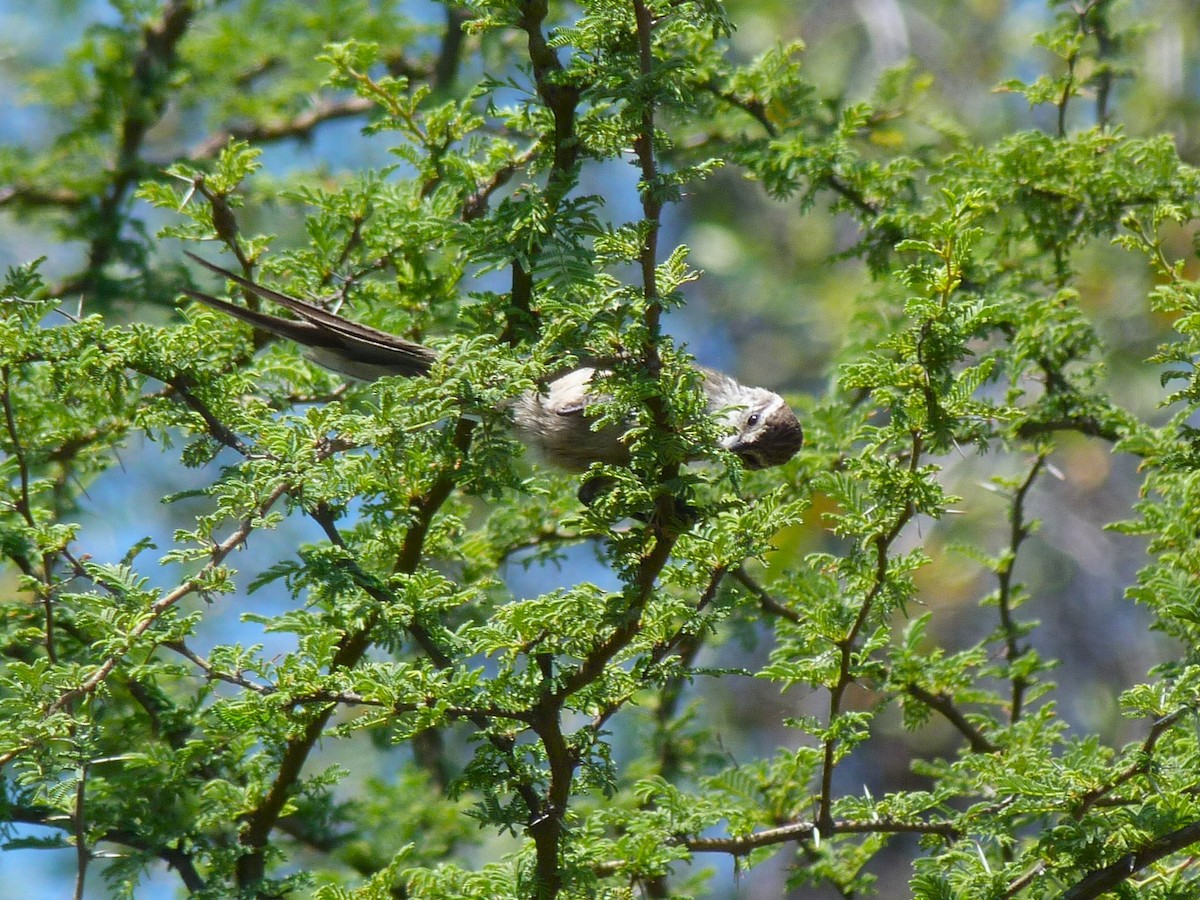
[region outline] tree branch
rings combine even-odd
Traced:
[[[111,179],[96,211],[85,271],[77,280],[62,289],[64,293],[74,292],[91,293],[119,243],[124,223],[122,213],[127,195],[146,167],[139,157],[147,133],[162,115],[170,95],[171,75],[177,63],[177,48],[195,13],[196,0],[167,0],[159,22],[145,25],[142,31],[142,47],[133,61],[129,92],[120,126],[119,145],[111,172]]]
[[[758,602],[763,611],[796,624],[803,622],[803,617],[798,613],[782,604],[752,578],[745,570],[744,566],[740,566],[730,573],[732,578],[744,587]]]
[[[308,721],[299,735],[290,739],[284,747],[275,777],[260,803],[244,817],[245,825],[238,839],[246,851],[237,862],[237,880],[242,889],[252,889],[265,875],[267,841],[300,777],[303,767],[336,707],[332,702]],[[416,500],[413,517],[393,571],[413,574],[422,559],[425,538],[434,518],[457,484],[460,458],[468,450],[474,425],[470,420],[459,419],[454,437],[455,458],[449,461],[423,496]],[[343,635],[329,665],[330,671],[353,668],[371,647],[371,636],[380,614],[376,609],[359,630]],[[353,562],[344,564],[364,591],[383,606],[392,602],[392,596]],[[420,646],[441,669],[451,662],[425,630],[414,622],[408,628]],[[327,509],[319,508],[309,513],[336,546],[346,547]]]
[[[1151,770],[1153,753],[1159,739],[1165,733],[1182,717],[1192,710],[1187,707],[1182,707],[1172,713],[1155,720],[1134,761],[1108,783],[1086,792],[1080,800],[1079,805],[1073,814],[1076,819],[1080,819],[1101,800],[1122,785],[1140,775],[1146,774]]]
[[[886,584],[889,569],[888,554],[891,546],[915,512],[911,501],[904,508],[889,529],[876,535],[872,542],[876,555],[876,567],[873,581],[859,609],[854,622],[844,638],[836,642],[839,655],[839,667],[838,678],[830,692],[828,720],[830,727],[841,711],[841,704],[845,691],[854,680],[852,669],[852,658],[856,642],[878,597]],[[830,735],[823,740],[823,756],[818,818],[818,824],[824,833],[832,824],[833,784],[837,738]],[[923,437],[919,431],[913,431],[909,465],[910,474],[915,473],[923,451]]]
[[[758,848],[781,843],[811,840],[818,827],[814,822],[798,822],[758,832],[742,838],[702,838],[684,839],[679,842],[693,852],[721,852],[740,856]],[[953,840],[960,836],[960,831],[948,822],[908,822],[882,819],[877,821],[834,821],[819,830],[823,839],[832,835],[853,833],[870,834],[905,833],[941,835]]]
[[[1031,532],[1024,520],[1024,505],[1028,494],[1046,462],[1048,451],[1042,451],[1037,457],[1026,477],[1018,487],[1013,497],[1009,515],[1010,527],[1009,547],[998,569],[998,593],[997,606],[1005,639],[1005,657],[1011,670],[1017,661],[1027,650],[1019,645],[1019,629],[1012,615],[1013,590],[1012,573],[1020,546]],[[1014,724],[1020,719],[1024,694],[1030,683],[1024,675],[1014,675],[1012,681],[1009,719]]]
[[[1146,843],[1139,849],[1126,854],[1110,865],[1090,873],[1070,887],[1060,895],[1062,900],[1089,900],[1107,893],[1146,867],[1171,854],[1200,841],[1200,821],[1194,822]]]
[[[935,694],[914,683],[910,683],[904,686],[904,691],[915,699],[941,714],[945,718],[966,738],[973,752],[980,753],[991,753],[998,752],[1000,748],[984,736],[955,705],[952,699],[944,694]]]
[[[142,835],[126,829],[110,829],[98,837],[96,842],[106,842],[125,846],[154,855],[176,870],[190,892],[196,893],[205,889],[206,885],[189,854],[176,847],[154,846],[147,842]],[[19,805],[7,805],[4,812],[10,821],[64,830],[71,828],[70,818],[62,816],[58,810],[47,807]]]
[[[542,25],[548,13],[548,0],[522,0],[517,25],[528,37],[528,49],[537,92],[554,118],[553,160],[547,180],[546,193],[551,207],[555,208],[576,183],[575,172],[580,146],[575,130],[576,109],[581,95],[580,89],[559,79],[563,69],[556,52],[549,44],[542,32]],[[510,313],[501,337],[505,342],[514,343],[536,328],[536,318],[532,309],[533,267],[541,249],[540,242],[535,242],[526,253],[527,260],[513,259],[510,298]]]
[[[306,138],[319,126],[327,122],[367,115],[378,107],[373,99],[357,96],[340,98],[319,97],[309,109],[290,118],[282,118],[266,122],[256,122],[240,127],[234,127],[214,133],[188,152],[188,159],[198,162],[213,158],[233,140],[240,140],[257,143]]]

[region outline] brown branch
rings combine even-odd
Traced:
[[[719,852],[742,856],[757,848],[796,841],[810,841],[818,830],[817,822],[797,822],[762,831],[740,838],[703,838],[683,839],[678,842],[693,852]],[[822,839],[838,834],[860,833],[867,834],[903,833],[941,835],[953,841],[960,836],[959,830],[948,822],[910,822],[882,819],[870,821],[854,821],[850,820],[834,821],[819,829]]]
[[[692,630],[685,624],[670,637],[654,646],[641,666],[643,673],[660,664],[669,656],[678,651],[681,666],[686,667],[698,651],[702,643],[703,626]],[[601,711],[594,715],[589,726],[594,732],[598,732],[610,718],[632,698],[635,692],[642,689],[645,678],[643,674],[634,690],[612,700]],[[697,602],[695,612],[697,616],[710,604],[728,571],[719,565],[714,570],[706,587]],[[669,708],[666,712],[660,707],[659,714],[660,722],[670,715]],[[677,700],[677,696],[672,699],[672,705]],[[666,688],[663,695],[669,692]]]
[[[836,173],[830,171],[823,179],[826,185],[844,198],[866,215],[873,217],[879,216],[884,208],[883,204],[868,200],[862,193],[852,186]],[[896,235],[896,241],[900,237]]]
[[[702,625],[690,631],[685,624],[671,638],[655,646],[643,671],[659,664],[672,652],[679,656],[675,673],[663,685],[659,693],[659,702],[654,714],[658,734],[662,736],[677,710],[687,672],[704,644],[705,631]],[[658,754],[658,776],[670,781],[679,774],[679,755],[669,740],[662,740]],[[589,727],[594,734],[599,732],[607,721],[633,697],[633,690],[609,703],[605,709],[594,717]],[[696,605],[697,616],[711,602],[727,572],[723,567],[717,567]],[[671,896],[666,876],[658,876],[644,882],[644,890],[649,898],[665,898]],[[644,674],[638,679],[639,685],[647,679]],[[645,805],[652,810],[656,805],[652,801]]]
[[[548,0],[522,0],[517,25],[526,35],[536,88],[540,97],[554,118],[553,160],[547,180],[546,194],[553,209],[576,183],[575,169],[581,147],[575,132],[576,109],[581,95],[580,88],[560,81],[563,68],[555,50],[550,46],[542,32],[542,25],[548,13]],[[533,268],[541,249],[540,242],[534,242],[522,259],[513,259],[508,320],[500,337],[507,343],[515,343],[537,327],[537,321],[532,306]]]
[[[238,839],[246,852],[238,860],[236,870],[239,887],[249,890],[265,876],[267,843],[310,755],[336,706],[331,701],[326,708],[314,714],[298,736],[291,738],[284,747],[275,777],[265,795],[255,808],[243,817],[244,825]],[[460,461],[455,458],[439,473],[424,496],[415,501],[414,515],[394,570],[410,574],[416,571],[423,553],[425,538],[435,516],[456,485]],[[380,617],[377,609],[358,630],[343,635],[329,665],[329,671],[354,668],[371,646],[371,634]],[[379,602],[381,608],[393,602],[392,595],[352,561],[344,561],[343,565],[361,589]],[[414,622],[408,628],[420,646],[441,669],[451,662],[425,630]],[[336,546],[346,548],[329,511],[321,506],[308,512]],[[454,439],[457,458],[466,455],[475,423],[459,419]]]
[[[318,703],[330,703],[346,705],[385,708],[397,715],[414,712],[426,708],[427,704],[414,702],[406,703],[387,703],[350,691],[337,691],[318,690],[292,697],[290,702],[297,706]],[[217,669],[207,660],[195,653],[182,641],[170,641],[162,645],[189,660],[202,671],[206,679],[228,683],[251,691],[262,696],[269,696],[281,692],[276,685],[251,681],[239,672],[229,672]],[[479,716],[506,719],[521,722],[528,722],[529,714],[520,710],[511,710],[493,706],[479,707],[448,706],[443,709],[448,719],[461,719]]]
[[[1054,419],[1042,421],[1029,420],[1019,425],[1016,431],[1017,436],[1024,439],[1031,439],[1058,431],[1073,431],[1083,435],[1100,438],[1114,443],[1122,438],[1120,430],[1103,423],[1094,416],[1074,416],[1074,417]]]
[[[1191,710],[1187,707],[1182,707],[1174,712],[1161,717],[1154,721],[1148,734],[1137,754],[1138,758],[1107,784],[1093,789],[1084,794],[1073,814],[1076,819],[1080,819],[1095,805],[1114,790],[1136,777],[1150,772],[1152,755],[1160,737],[1170,729],[1179,719]]]
[[[328,286],[333,281],[335,269],[339,269],[347,263],[352,252],[362,244],[363,240],[362,230],[369,210],[369,205],[364,209],[355,209],[351,219],[351,229],[345,240],[336,260],[323,274],[319,282],[322,287]],[[352,282],[349,278],[343,282],[340,294],[342,298],[347,294]]]
[[[3,407],[5,426],[11,446],[11,454],[17,465],[17,476],[19,494],[14,505],[18,513],[31,529],[36,526],[31,497],[32,473],[27,453],[20,436],[12,396],[12,372],[10,366],[4,366],[0,372],[0,403]],[[24,552],[14,547],[7,552],[23,573],[39,582],[39,587],[36,593],[42,607],[46,656],[52,665],[58,662],[53,611],[54,600],[53,571],[55,563],[54,554],[48,549],[41,552],[41,573],[35,573],[34,561],[25,558]]]
[[[1060,97],[1057,103],[1057,120],[1056,133],[1059,138],[1066,138],[1066,118],[1070,99],[1075,89],[1075,71],[1078,60],[1078,51],[1072,50],[1066,58],[1067,70]]]
[[[564,71],[556,52],[548,43],[542,31],[542,25],[548,13],[548,0],[523,0],[517,25],[527,34],[529,56],[532,64],[535,83],[539,95],[554,117],[555,126],[554,143],[554,169],[559,177],[565,176],[574,166],[580,148],[575,133],[575,109],[580,97],[579,87],[561,83],[556,77]]]
[[[615,628],[603,642],[590,652],[573,672],[560,678],[555,697],[558,703],[598,678],[606,666],[641,630],[640,614],[649,597],[658,576],[668,559],[675,539],[666,538],[656,540],[653,547],[640,561],[636,577],[638,588],[623,622]]]
[[[282,118],[267,122],[257,122],[239,127],[233,127],[213,134],[189,151],[188,158],[197,162],[213,158],[233,140],[241,140],[253,143],[261,143],[296,138],[307,138],[319,125],[332,121],[366,115],[378,106],[374,100],[358,96],[341,98],[320,98],[309,109],[290,118]]]
[[[240,439],[230,428],[220,421],[207,405],[192,392],[189,378],[182,376],[168,379],[165,383],[170,385],[187,406],[199,415],[206,425],[209,435],[222,444],[234,450],[248,459],[257,455],[252,448]]]
[[[121,683],[133,701],[139,706],[146,717],[152,735],[168,744],[174,750],[182,750],[193,731],[193,725],[177,713],[178,709],[150,679],[142,680],[133,677],[122,679]],[[205,761],[197,767],[207,780],[216,777],[215,769]]]
[[[762,128],[770,138],[778,137],[778,130],[767,114],[765,105],[756,98],[745,98],[725,89],[713,80],[709,80],[698,85],[704,90],[731,106],[743,111],[752,117]]]
[[[934,694],[914,682],[904,685],[904,691],[916,700],[924,704],[939,713],[959,731],[967,740],[974,753],[995,753],[1001,749],[984,736],[955,705],[950,697],[944,694]]]
[[[437,57],[433,65],[431,77],[431,85],[435,91],[445,90],[453,86],[458,72],[465,35],[464,26],[474,15],[468,7],[448,5],[446,11],[446,28],[443,34]]]
[[[658,235],[663,204],[657,194],[658,168],[654,147],[655,127],[653,97],[643,97],[642,102],[641,125],[633,140],[633,148],[641,170],[641,199],[645,229],[642,249],[639,257],[644,291],[647,302],[646,323],[650,340],[647,347],[651,375],[657,375],[659,365],[655,341],[659,338],[662,306],[658,292],[656,276]],[[650,12],[643,0],[633,0],[637,31],[640,74],[643,82],[649,84],[653,73],[652,32],[653,20]]]
[[[786,606],[776,599],[758,583],[750,577],[742,565],[730,573],[732,578],[744,587],[758,602],[763,611],[796,624],[801,624],[804,620],[800,614]]]
[[[12,455],[17,464],[20,493],[16,503],[17,511],[30,527],[36,526],[32,511],[30,489],[31,474],[26,454],[19,436],[11,395],[12,373],[10,367],[4,366],[0,374],[0,400],[3,406],[5,424],[12,447]]]
[[[1090,4],[1100,11],[1093,26],[1092,31],[1097,43],[1097,68],[1090,80],[1096,85],[1095,105],[1097,122],[1101,129],[1107,130],[1110,122],[1109,102],[1114,85],[1115,77],[1114,66],[1108,61],[1115,54],[1119,46],[1117,39],[1113,37],[1108,19],[1104,9],[1105,3]]]
[[[540,700],[532,726],[545,747],[551,770],[551,780],[546,809],[530,823],[529,830],[535,842],[537,890],[538,900],[556,897],[562,886],[558,860],[566,801],[575,769],[579,761],[575,753],[566,753],[561,730],[560,714],[567,697],[599,678],[608,663],[642,630],[641,613],[649,599],[660,572],[669,558],[678,536],[657,528],[652,524],[647,530],[655,534],[652,547],[641,560],[634,580],[635,592],[622,623],[570,673],[560,678],[556,689],[547,689]],[[552,673],[545,662],[544,680],[548,688],[552,685]]]
[[[1044,862],[1039,861],[1028,871],[1009,884],[1002,896],[1006,898],[1015,896],[1031,884],[1041,875],[1044,873],[1046,866]]]
[[[581,543],[586,539],[578,533],[559,531],[556,521],[550,520],[538,531],[524,540],[505,546],[496,553],[497,562],[503,565],[511,561],[512,557],[524,551],[545,547],[555,547],[562,544]]]
[[[227,672],[216,669],[206,660],[190,649],[182,639],[164,642],[162,646],[178,654],[191,662],[201,670],[208,681],[222,681],[242,688],[264,696],[275,693],[276,687],[251,681],[239,673]]]
[[[0,207],[11,204],[29,208],[34,207],[58,207],[72,209],[80,207],[87,202],[87,198],[77,192],[59,188],[51,188],[26,184],[11,184],[0,187]]]
[[[563,828],[578,756],[567,743],[562,727],[561,716],[563,698],[556,696],[553,686],[553,661],[550,654],[537,654],[536,661],[542,676],[541,693],[533,711],[531,727],[543,746],[549,775],[544,805],[538,816],[530,820],[527,829],[534,841],[536,858],[536,875],[535,896],[540,900],[556,897],[562,885],[559,857]]]
[[[54,712],[64,707],[70,699],[92,693],[104,680],[135,641],[149,629],[162,614],[186,597],[200,589],[204,579],[221,564],[230,553],[244,542],[254,528],[256,521],[266,515],[275,502],[288,491],[289,485],[281,484],[275,487],[260,504],[253,515],[245,517],[236,529],[224,540],[212,547],[209,559],[196,575],[150,605],[146,615],[130,631],[121,651],[112,655],[90,676],[78,688],[68,692],[50,705],[49,712]]]
[[[80,765],[76,784],[74,807],[70,818],[75,842],[76,858],[76,875],[74,887],[74,900],[83,900],[87,869],[92,857],[87,841],[86,796],[86,787],[89,767],[86,761]]]
[[[1200,820],[1184,826],[1161,837],[1153,839],[1134,851],[1129,852],[1113,863],[1101,869],[1091,872],[1060,895],[1062,900],[1086,900],[1100,896],[1110,891],[1146,867],[1171,854],[1200,841]]]
[[[45,450],[45,457],[46,461],[65,466],[69,465],[81,452],[100,442],[113,439],[113,429],[109,423],[104,426],[93,428],[62,440],[58,446]]]
[[[503,735],[487,734],[487,740],[505,756],[507,765],[516,782],[516,790],[529,811],[531,820],[536,821],[542,814],[542,803],[536,791],[529,785],[521,781],[522,770],[513,756],[515,741]],[[448,668],[453,662],[440,648],[426,629],[415,620],[405,626],[416,643],[439,670]],[[358,586],[383,606],[394,605],[396,599],[351,560],[342,563],[351,574]],[[333,544],[344,549],[348,548],[326,510],[316,510],[310,514],[324,530]],[[474,423],[465,419],[459,421],[456,432],[455,444],[460,454],[465,456],[469,445]],[[488,717],[494,712],[475,709],[464,712],[463,716],[484,732],[491,726]],[[495,710],[495,716],[529,722],[533,715],[517,711]],[[358,634],[358,640],[365,641],[377,618],[372,617]],[[443,481],[454,481],[457,466],[443,474]],[[418,541],[411,526],[404,545]],[[414,551],[406,549],[401,554],[401,560],[414,558]],[[415,551],[414,567],[420,560],[420,546]],[[426,531],[422,530],[421,542]]]
[[[497,170],[490,179],[479,183],[476,189],[464,202],[461,217],[465,223],[481,217],[487,212],[489,200],[494,193],[510,181],[514,173],[539,156],[540,147],[534,145]]]
[[[106,831],[97,838],[97,843],[104,842],[118,844],[155,855],[177,871],[188,890],[194,893],[203,891],[206,885],[188,854],[178,848],[152,845],[146,841],[145,835],[123,829],[115,828]],[[65,830],[71,823],[56,810],[48,807],[10,805],[5,808],[6,819],[15,822]]]
[[[528,828],[534,840],[536,891],[537,900],[555,898],[563,887],[559,859],[567,798],[579,756],[563,743],[560,714],[567,697],[601,677],[606,665],[642,631],[641,616],[679,535],[672,525],[674,499],[664,494],[657,498],[655,510],[645,531],[648,543],[632,580],[628,605],[622,622],[569,673],[561,677],[554,689],[550,658],[539,657],[545,690],[539,702],[533,727],[543,744],[551,772],[546,813]],[[658,347],[662,306],[656,283],[657,237],[662,205],[656,194],[657,168],[654,155],[653,97],[645,97],[640,128],[633,141],[642,172],[641,198],[645,231],[639,256],[646,307],[644,315],[647,333],[643,362],[649,374],[657,377],[661,369]],[[546,8],[544,0],[526,3],[526,24],[533,24],[535,14],[537,27],[530,29],[530,52],[541,94],[556,115],[556,166],[563,172],[574,163],[575,138],[562,129],[573,126],[574,107],[579,95],[573,88],[566,95],[543,76],[548,66],[558,67],[558,62],[541,37],[540,22]],[[642,80],[649,83],[653,65],[651,48],[653,21],[643,0],[633,0]],[[650,396],[646,403],[656,426],[666,432],[670,426],[662,397]],[[678,474],[679,462],[670,460],[655,475],[655,482],[665,484]],[[557,105],[571,115],[559,117]]]
[[[767,114],[766,108],[757,98],[745,98],[724,89],[711,80],[698,86],[728,104],[750,115],[763,129],[767,136],[773,139],[778,136],[779,131]],[[826,186],[855,206],[862,213],[872,218],[880,215],[883,210],[883,204],[868,200],[862,193],[852,186],[841,176],[831,170],[820,179]]]
[[[685,627],[679,629],[671,638],[655,646],[650,655],[649,660],[649,665],[656,665],[677,649],[680,645],[697,636],[702,629],[690,631]],[[716,596],[718,590],[727,573],[726,566],[719,565],[714,568],[707,584],[696,604],[695,615],[702,613],[711,603]]]

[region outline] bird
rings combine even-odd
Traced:
[[[240,306],[196,290],[183,289],[187,296],[277,336],[289,339],[305,347],[308,358],[326,368],[358,380],[371,381],[386,376],[427,376],[439,358],[436,350],[348,319],[317,305],[266,287],[185,251],[195,262],[257,296],[290,311],[296,318],[285,318]],[[546,463],[569,472],[585,472],[594,462],[625,466],[631,459],[624,426],[615,423],[594,428],[595,417],[590,410],[604,395],[591,392],[592,382],[600,369],[583,365],[552,380],[541,389],[525,392],[508,405],[514,434]],[[764,388],[746,386],[724,373],[697,365],[708,411],[725,429],[718,445],[736,456],[747,469],[757,470],[782,465],[792,458],[803,445],[803,429],[793,410],[780,395]]]

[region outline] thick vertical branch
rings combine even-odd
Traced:
[[[542,677],[541,695],[533,712],[532,728],[543,746],[549,771],[549,780],[545,803],[536,818],[531,819],[528,829],[534,843],[536,856],[535,895],[539,900],[548,900],[557,896],[563,887],[559,861],[564,820],[574,774],[578,761],[568,746],[562,727],[561,716],[564,697],[554,691],[553,660],[550,654],[539,654],[536,661]]]
[[[681,757],[678,749],[668,735],[669,725],[676,715],[685,683],[684,674],[676,674],[659,690],[659,702],[654,714],[656,732],[659,738],[658,757],[658,776],[673,784],[679,779]],[[663,659],[671,652],[678,652],[679,673],[687,672],[704,644],[705,632],[702,626],[693,632],[679,631],[674,639],[657,648],[650,661],[657,662]],[[664,900],[672,895],[667,875],[660,875],[644,880],[643,888],[649,900]],[[718,566],[712,574],[708,586],[697,604],[697,614],[712,601],[727,573],[724,566]]]
[[[658,237],[661,224],[662,203],[659,193],[657,160],[655,154],[655,111],[653,91],[653,47],[652,42],[654,21],[644,0],[633,0],[637,31],[638,57],[641,82],[649,95],[641,98],[641,123],[632,145],[641,170],[641,201],[643,212],[643,236],[639,259],[645,302],[644,318],[648,340],[643,350],[643,363],[649,375],[657,378],[661,370],[658,342],[661,336],[661,321],[663,306],[657,282]],[[674,507],[673,498],[661,494],[656,500],[656,515],[650,526],[657,540],[673,542],[664,531],[663,524],[671,518]],[[648,398],[647,405],[657,430],[666,431],[670,428],[666,407],[661,396],[655,394]],[[679,462],[673,460],[666,463],[658,474],[659,484],[676,478],[679,468]],[[639,585],[639,589],[648,592],[651,584]]]
[[[548,13],[548,0],[523,0],[518,26],[527,34],[529,55],[538,94],[554,118],[553,161],[547,180],[546,196],[552,210],[576,183],[575,172],[579,154],[579,142],[575,132],[576,109],[580,99],[580,89],[563,81],[563,66],[542,32],[542,25]],[[518,258],[513,260],[509,318],[501,336],[506,342],[514,343],[536,329],[536,319],[532,307],[535,262],[542,246],[535,241],[523,259]]]
[[[1062,139],[1066,137],[1066,125],[1067,113],[1070,102],[1076,88],[1075,71],[1079,54],[1073,50],[1066,59],[1067,67],[1067,73],[1057,105],[1057,113],[1056,134],[1058,138]]]
[[[87,837],[86,798],[86,787],[89,770],[86,760],[80,765],[76,787],[74,812],[72,816],[72,826],[74,833],[77,866],[74,893],[74,900],[83,900],[87,869],[91,859],[91,851],[88,845]]]
[[[446,11],[446,27],[432,73],[431,80],[435,90],[446,90],[453,86],[461,61],[462,49],[464,41],[464,26],[472,16],[471,10],[462,6],[448,5]]]
[[[639,162],[642,176],[641,198],[645,231],[640,261],[644,289],[647,302],[646,319],[650,340],[647,350],[650,364],[657,363],[657,349],[655,342],[660,336],[662,307],[656,281],[657,245],[662,207],[657,184],[658,171],[654,148],[655,123],[653,97],[643,97],[642,101],[641,126],[634,140],[634,150]],[[633,0],[637,27],[639,65],[643,83],[650,90],[653,69],[652,38],[653,20],[643,0]]]
[[[89,292],[99,280],[118,243],[123,224],[122,211],[130,190],[143,172],[140,155],[146,134],[162,115],[167,103],[171,81],[170,74],[177,64],[177,48],[195,12],[195,0],[170,0],[163,9],[161,19],[142,28],[142,45],[133,62],[128,100],[119,127],[119,142],[109,184],[96,211],[94,234],[88,250],[87,268],[77,282],[63,290]]]
[[[1097,69],[1091,80],[1095,85],[1095,104],[1097,124],[1103,129],[1107,129],[1110,122],[1109,102],[1115,78],[1113,66],[1110,60],[1118,51],[1118,40],[1113,36],[1108,17],[1109,0],[1094,0],[1081,12],[1081,20],[1096,39],[1097,47]]]
[[[559,867],[564,815],[578,758],[566,745],[561,726],[562,709],[570,695],[600,677],[606,665],[641,631],[641,616],[678,537],[670,525],[674,509],[672,497],[660,496],[647,531],[647,546],[630,586],[628,608],[621,623],[572,672],[563,676],[554,688],[550,660],[539,660],[546,689],[539,702],[534,727],[544,746],[550,769],[550,783],[545,812],[529,829],[535,843],[537,900],[552,900],[563,888]],[[633,143],[642,173],[643,240],[639,256],[645,302],[646,345],[642,349],[642,361],[648,373],[656,377],[662,368],[657,344],[661,333],[662,305],[657,283],[657,242],[662,206],[657,193],[657,165],[654,154],[654,97],[644,96],[640,126]],[[652,17],[642,0],[633,0],[639,51],[639,67],[643,85],[652,85]],[[652,396],[646,401],[656,426],[664,431],[670,426],[662,397]],[[660,484],[678,475],[679,462],[669,460],[655,476]],[[556,168],[574,160],[573,135],[569,160],[558,153],[568,136],[556,131]],[[531,32],[531,52],[537,74],[538,52]],[[526,9],[544,9],[544,4],[530,3]],[[554,109],[552,97],[543,92],[545,101]],[[539,90],[544,81],[539,75]]]
[[[17,511],[31,528],[35,525],[32,513],[30,494],[30,471],[27,459],[16,424],[14,407],[11,396],[12,372],[10,367],[5,366],[2,371],[2,383],[0,383],[0,400],[3,406],[6,427],[11,445],[11,452],[17,464],[19,495],[16,503]]]

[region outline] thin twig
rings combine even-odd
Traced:
[[[839,669],[837,681],[830,691],[828,721],[831,726],[840,714],[842,700],[846,690],[853,681],[852,659],[856,643],[867,621],[874,604],[886,585],[889,572],[889,552],[892,544],[916,512],[911,502],[906,504],[889,529],[876,535],[872,542],[876,555],[876,566],[872,584],[861,604],[853,624],[844,637],[836,643],[839,654]],[[818,823],[824,832],[832,823],[833,791],[833,778],[838,738],[831,736],[824,739],[818,817]],[[912,443],[908,468],[911,475],[915,475],[923,450],[924,440],[919,430],[911,433]]]
[[[693,852],[722,852],[740,856],[758,848],[781,843],[811,840],[818,827],[816,822],[797,822],[758,832],[739,838],[698,838],[684,839],[679,842]],[[820,829],[821,838],[847,833],[870,834],[903,833],[940,835],[952,840],[960,836],[959,830],[949,822],[915,822],[882,819],[865,821],[845,820],[832,822]]]
[[[87,840],[86,807],[86,785],[89,769],[86,761],[80,764],[76,786],[74,811],[71,818],[75,842],[77,867],[74,890],[74,900],[83,900],[86,880],[86,873],[91,856]]]
[[[764,588],[755,581],[745,570],[744,566],[740,566],[730,573],[731,577],[749,591],[755,598],[763,610],[769,614],[783,618],[798,625],[804,621],[802,616],[776,599]]]
[[[344,98],[324,98],[317,100],[311,108],[293,117],[277,119],[269,122],[258,122],[238,128],[233,128],[212,134],[188,153],[188,157],[195,162],[213,158],[233,140],[261,143],[308,136],[320,125],[326,122],[366,115],[378,106],[373,99],[357,96]]]
[[[914,683],[910,683],[904,686],[904,691],[915,699],[941,714],[949,722],[966,738],[973,752],[980,753],[997,753],[1000,748],[984,736],[953,703],[952,699],[944,694],[935,694]]]
[[[1015,492],[1010,509],[1010,534],[1008,551],[997,570],[998,586],[998,611],[1005,640],[1005,656],[1010,668],[1014,668],[1018,660],[1028,650],[1019,644],[1019,628],[1013,616],[1013,571],[1020,546],[1030,534],[1030,528],[1024,519],[1025,502],[1034,483],[1046,463],[1048,451],[1042,451]],[[1025,692],[1030,685],[1029,679],[1022,675],[1013,675],[1012,682],[1009,717],[1013,725],[1020,720]]]
[[[1084,794],[1073,814],[1076,819],[1080,819],[1102,799],[1122,785],[1136,777],[1150,771],[1152,763],[1152,755],[1158,741],[1180,718],[1192,710],[1188,707],[1182,707],[1174,712],[1161,717],[1154,721],[1148,734],[1135,756],[1135,760],[1107,784],[1093,789]]]

